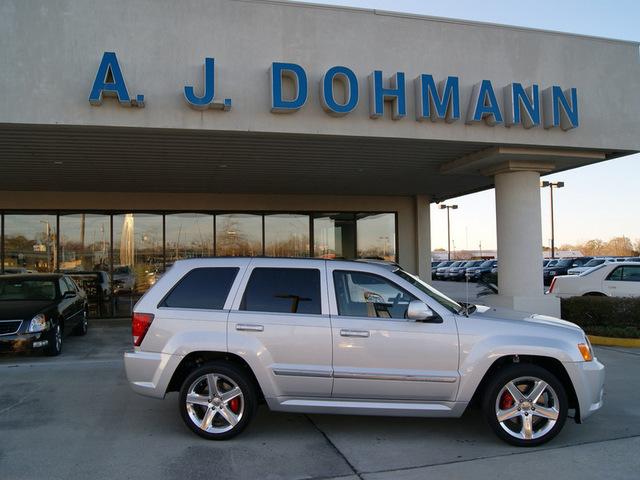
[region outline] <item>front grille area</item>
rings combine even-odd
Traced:
[[[19,330],[22,320],[0,320],[0,335],[6,335],[15,334]]]

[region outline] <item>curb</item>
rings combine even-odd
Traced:
[[[588,335],[589,340],[593,345],[606,346],[631,347],[640,348],[640,339],[630,338],[626,338],[604,337],[600,336]]]

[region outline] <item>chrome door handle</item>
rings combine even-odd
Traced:
[[[263,325],[251,324],[237,324],[236,326],[236,330],[241,331],[250,331],[261,332],[265,329]]]
[[[341,329],[340,334],[341,336],[346,337],[355,337],[366,338],[370,336],[370,332],[369,331],[357,330]]]

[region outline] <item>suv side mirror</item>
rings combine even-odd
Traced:
[[[67,291],[63,294],[63,298],[67,299],[71,298],[75,298],[77,294],[76,293],[76,292],[71,291]]]
[[[419,322],[433,322],[438,320],[439,318],[435,312],[428,306],[423,302],[419,300],[414,300],[409,303],[407,311],[407,318],[414,321]]]

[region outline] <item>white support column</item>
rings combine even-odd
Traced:
[[[415,212],[416,216],[415,220],[416,238],[416,257],[417,273],[420,278],[426,282],[431,283],[431,240],[430,211],[430,197],[426,195],[415,195]]]
[[[495,186],[498,262],[498,279],[499,295],[486,299],[493,305],[526,312],[560,316],[560,300],[553,296],[545,296],[543,292],[542,267],[542,245],[540,191],[540,175],[538,171],[511,169],[495,171]]]

